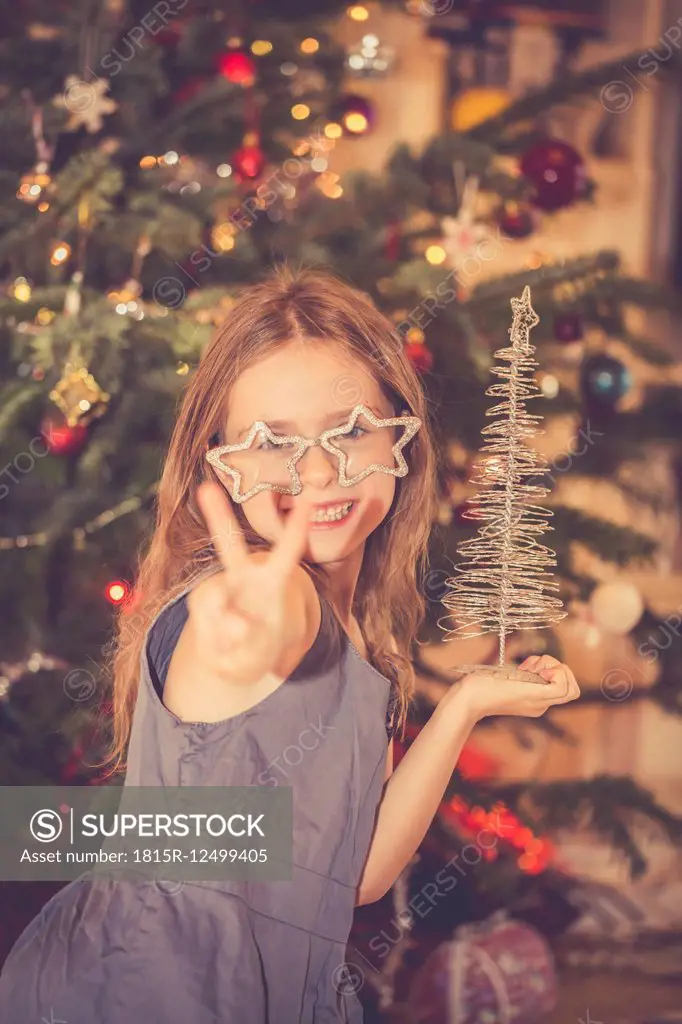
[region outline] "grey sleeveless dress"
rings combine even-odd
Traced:
[[[391,683],[358,654],[326,601],[321,597],[322,622],[316,639],[297,669],[278,688],[249,710],[215,723],[183,722],[164,706],[161,695],[171,655],[185,621],[187,588],[159,611],[146,634],[140,665],[140,681],[129,748],[125,785],[275,785],[293,787],[293,878],[282,882],[229,881],[191,882],[167,890],[151,879],[136,881],[86,873],[53,896],[16,942],[0,976],[0,1021],[10,1024],[151,1024],[362,1024],[362,1009],[345,964],[357,888],[370,844],[383,785],[395,693]]]

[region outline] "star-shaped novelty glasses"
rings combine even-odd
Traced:
[[[364,405],[358,404],[353,409],[346,424],[325,431],[315,438],[308,438],[297,435],[287,436],[274,434],[265,421],[255,421],[244,441],[238,444],[218,446],[207,451],[206,458],[211,465],[230,476],[233,482],[232,497],[235,502],[242,503],[263,490],[269,490],[288,495],[297,495],[303,490],[296,465],[309,448],[318,444],[338,459],[338,482],[345,487],[353,486],[375,471],[399,477],[406,476],[409,468],[401,451],[422,425],[418,417],[407,415],[379,419]],[[398,467],[383,465],[388,449],[386,434],[380,428],[404,427],[403,435],[390,448]],[[355,424],[361,415],[374,429],[368,430]],[[349,461],[356,472],[348,477]],[[296,451],[290,455],[286,448],[296,445]],[[252,447],[256,438],[260,439],[258,446]],[[243,478],[248,486],[242,492]],[[349,436],[355,431],[361,431],[354,437]],[[223,458],[230,454],[229,462]]]

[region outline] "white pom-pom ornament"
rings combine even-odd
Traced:
[[[617,635],[627,635],[640,619],[644,610],[644,605],[640,592],[634,584],[626,581],[613,581],[598,585],[591,594],[590,607],[594,623],[605,632]]]

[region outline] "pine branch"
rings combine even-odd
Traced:
[[[626,330],[621,330],[619,333],[620,340],[627,344],[635,354],[645,360],[652,365],[661,367],[674,365],[676,362],[675,356],[669,351],[663,348],[653,341],[649,339],[633,334]]]
[[[639,785],[631,778],[603,774],[587,780],[525,783],[499,787],[500,798],[509,806],[515,806],[517,802],[530,802],[544,830],[555,831],[562,829],[581,830],[587,828],[593,829],[630,861],[631,877],[641,876],[647,868],[646,858],[634,839],[632,831],[638,816],[659,825],[671,843],[679,843],[682,838],[682,817],[673,814],[659,804],[650,791]]]
[[[632,277],[621,274],[608,274],[594,281],[594,299],[611,299],[639,306],[643,308],[657,311],[666,310],[679,313],[682,308],[682,297],[679,293],[656,282]]]
[[[615,481],[621,493],[634,503],[645,506],[655,514],[659,515],[665,512],[673,511],[674,504],[656,492],[645,488],[636,483],[629,481],[625,481],[616,477]]]
[[[518,198],[524,195],[527,189],[527,182],[521,177],[506,173],[495,161],[499,151],[495,145],[477,140],[466,134],[446,131],[431,140],[424,149],[419,162],[421,176],[427,181],[451,182],[449,201],[438,202],[439,212],[457,213],[461,197],[457,194],[452,178],[453,164],[460,163],[467,169],[467,173],[479,177],[482,188],[497,192],[501,198]]]
[[[63,309],[66,290],[67,286],[62,284],[39,287],[32,289],[31,298],[26,302],[22,302],[10,295],[0,295],[0,320],[6,320],[12,317],[16,323],[34,320],[35,316],[39,309],[43,307],[55,311]],[[98,297],[100,292],[95,293]]]
[[[608,522],[579,509],[563,505],[556,505],[552,508],[554,515],[552,522],[555,532],[573,542],[580,542],[600,556],[619,565],[624,566],[635,560],[650,561],[658,548],[658,543],[649,537],[629,528]]]
[[[8,433],[24,410],[32,404],[44,392],[44,385],[38,382],[32,381],[14,381],[7,383],[0,391],[0,442],[6,443]]]
[[[519,121],[535,119],[554,106],[574,101],[591,94],[614,80],[620,80],[628,63],[637,66],[642,54],[640,49],[617,59],[577,72],[570,72],[557,78],[544,87],[534,90],[523,96],[499,114],[475,126],[468,134],[472,139],[489,142]],[[668,71],[678,71],[681,65],[680,54],[671,54],[669,64],[658,64],[657,68]]]
[[[508,307],[509,295],[514,294],[527,285],[532,289],[535,303],[540,316],[543,311],[543,294],[552,292],[557,284],[568,282],[600,272],[612,272],[618,269],[621,258],[618,252],[611,250],[603,250],[592,255],[581,257],[558,264],[546,264],[535,270],[526,270],[516,273],[491,278],[480,284],[474,289],[465,304],[473,313],[484,312],[498,305],[500,310]],[[556,308],[556,302],[552,298],[552,306]]]
[[[49,238],[50,230],[56,230],[57,225],[63,230],[74,226],[78,201],[87,194],[91,210],[96,214],[109,207],[109,201],[120,192],[124,182],[121,170],[112,163],[110,155],[99,148],[76,153],[56,177],[54,183],[55,192],[48,211],[43,214],[23,208],[17,211],[16,226],[5,231],[0,238],[0,260],[10,257],[15,246],[24,247],[42,234]]]

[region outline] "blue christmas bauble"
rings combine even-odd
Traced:
[[[629,391],[632,384],[631,374],[626,366],[614,357],[604,354],[597,354],[589,357],[583,362],[581,370],[581,383],[583,395],[588,403],[611,408]]]

